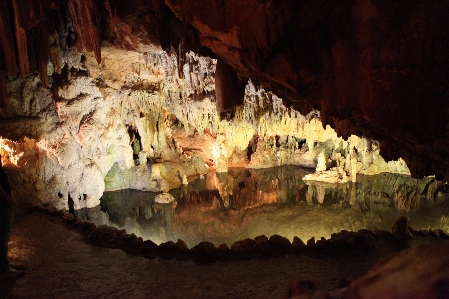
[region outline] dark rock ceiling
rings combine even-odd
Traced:
[[[323,124],[329,124],[343,137],[355,134],[375,139],[380,143],[381,153],[387,160],[403,157],[414,176],[435,175],[439,178],[449,179],[449,122],[449,2],[445,0],[395,0],[343,0],[339,1],[313,0],[292,1],[284,0],[193,0],[108,0],[9,0],[0,2],[0,104],[7,105],[5,85],[6,74],[19,74],[23,76],[31,69],[38,69],[44,86],[48,81],[45,64],[50,54],[47,39],[50,33],[65,28],[70,14],[77,35],[67,35],[67,44],[74,43],[80,48],[95,52],[97,61],[101,61],[100,45],[102,40],[108,40],[126,49],[135,49],[137,43],[158,43],[164,50],[177,52],[180,64],[187,50],[220,59],[222,66],[216,75],[218,89],[217,100],[220,112],[240,103],[238,88],[245,79],[249,78],[282,97],[286,103],[304,113],[314,109],[320,110]],[[224,95],[228,89],[237,91]]]

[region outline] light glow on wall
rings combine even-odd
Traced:
[[[18,163],[19,159],[23,156],[24,152],[17,152],[15,148],[16,148],[17,143],[8,139],[0,137],[0,156],[1,154],[2,165],[7,166],[7,165],[11,166],[18,167]]]

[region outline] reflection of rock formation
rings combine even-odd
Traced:
[[[299,167],[285,166],[278,168],[253,170],[241,169],[232,169],[226,173],[209,173],[207,177],[170,191],[175,198],[177,205],[157,204],[153,201],[157,193],[133,191],[106,192],[101,206],[107,210],[112,224],[135,233],[159,243],[180,238],[191,246],[205,240],[220,244],[224,242],[230,244],[236,240],[263,234],[267,235],[280,234],[290,238],[297,235],[306,240],[312,237],[327,237],[341,230],[357,231],[363,228],[389,230],[396,217],[406,212],[416,229],[444,228],[446,224],[445,219],[449,207],[440,205],[445,202],[448,192],[445,185],[432,178],[416,180],[404,175],[386,174],[371,176],[360,176],[357,183],[336,184],[309,181],[304,183],[301,179],[307,172]],[[423,209],[428,212],[420,214]]]
[[[357,203],[369,209],[370,204],[381,204],[387,207],[393,207],[399,210],[406,211],[413,211],[439,203],[446,201],[449,195],[445,184],[432,178],[426,178],[418,180],[405,175],[383,173],[378,175],[368,176],[358,176],[358,183],[351,183],[339,185],[334,183],[307,181],[308,189],[308,196],[321,203],[329,205],[334,203],[336,198],[341,199],[350,198],[349,204],[353,205]],[[325,198],[329,198],[329,204],[327,199]]]
[[[109,216],[111,225],[125,230],[129,233],[133,233],[145,239],[150,239],[157,243],[161,243],[174,238],[173,229],[173,221],[172,217],[177,204],[174,202],[161,204],[154,201],[158,194],[151,192],[144,192],[132,190],[125,190],[114,192],[105,192],[101,203],[102,209],[106,210]]]
[[[77,210],[74,213],[76,217],[82,220],[88,221],[93,223],[97,225],[97,226],[102,225],[110,225],[109,216],[107,213],[101,210],[100,206],[96,206],[98,207],[90,208],[85,208]]]

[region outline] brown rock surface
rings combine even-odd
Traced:
[[[250,77],[289,101],[298,109],[309,111],[311,107],[320,110],[323,124],[330,124],[341,135],[346,137],[353,133],[373,138],[380,142],[382,155],[388,160],[403,157],[414,175],[421,176],[435,174],[439,177],[448,176],[446,135],[448,90],[447,85],[449,60],[446,54],[449,50],[447,30],[448,20],[446,13],[449,9],[447,1],[422,2],[414,1],[389,3],[377,1],[304,1],[298,2],[276,1],[217,1],[211,4],[207,1],[196,1],[192,4],[186,0],[166,0],[167,4],[175,13],[178,18],[190,24],[200,32],[200,42],[239,72],[241,76]]]
[[[407,298],[446,298],[449,294],[449,267],[447,267],[449,259],[446,254],[449,246],[449,242],[442,242],[429,245],[425,245],[391,255],[379,261],[366,275],[351,282],[348,287],[339,290],[327,292],[321,291],[315,291],[311,288],[304,287],[305,283],[301,283],[293,282],[287,287],[286,298],[292,298],[303,299],[312,298],[316,299],[323,298],[332,298],[336,299],[351,298],[383,298],[387,299],[392,298],[398,299]]]

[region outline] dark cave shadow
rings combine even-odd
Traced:
[[[14,279],[9,279],[1,281],[0,282],[0,299],[6,299],[13,298],[13,296],[12,294],[16,283],[19,278],[21,277]]]

